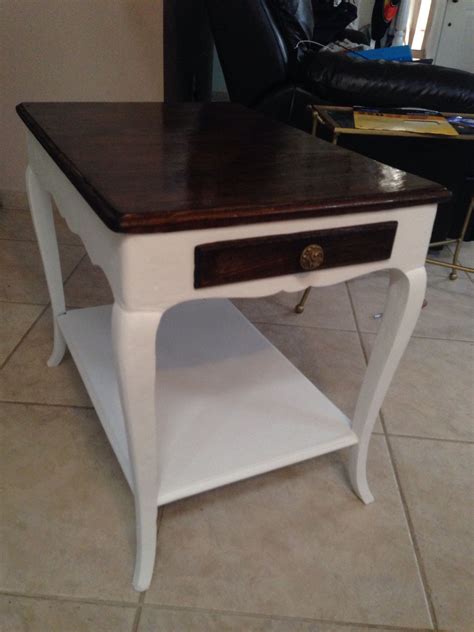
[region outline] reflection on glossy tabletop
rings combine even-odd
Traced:
[[[121,232],[161,232],[317,216],[413,205],[437,201],[448,194],[441,186],[395,169],[314,138],[307,134],[276,122],[242,106],[228,103],[188,104],[134,103],[34,103],[18,105],[18,113],[32,132],[99,216],[111,229]]]

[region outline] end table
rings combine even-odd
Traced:
[[[137,552],[133,586],[140,592],[150,585],[155,559],[157,507],[197,493],[336,450],[350,446],[350,480],[356,494],[367,504],[373,500],[365,474],[369,440],[382,401],[418,318],[426,287],[424,260],[438,200],[447,196],[444,188],[335,147],[234,104],[84,103],[29,103],[16,108],[28,130],[27,192],[44,267],[54,316],[54,345],[48,366],[57,366],[68,346],[135,499]],[[326,286],[382,269],[392,271],[388,304],[351,421],[260,334],[227,299],[231,297],[258,297],[282,290],[294,292],[310,286]],[[92,262],[103,269],[113,291],[114,305],[66,311],[51,203],[51,195],[71,230],[80,236]]]

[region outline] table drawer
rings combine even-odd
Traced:
[[[383,260],[390,258],[398,223],[394,221],[333,229],[219,242],[198,245],[195,249],[195,269],[194,288],[201,288],[213,286],[329,268]]]

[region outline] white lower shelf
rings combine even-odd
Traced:
[[[168,311],[162,319],[157,338],[157,381],[159,389],[157,407],[160,486],[157,501],[159,505],[358,443],[348,418],[310,382],[227,300],[205,300],[180,304]],[[115,374],[110,333],[111,306],[71,310],[57,319],[94,405],[127,479],[132,486],[125,427]]]

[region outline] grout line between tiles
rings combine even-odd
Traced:
[[[365,362],[366,366],[368,365],[368,356],[363,343],[361,333],[358,322],[354,303],[350,288],[348,282],[346,282],[346,286],[348,294],[349,300],[355,323],[356,331],[358,335],[359,342]]]
[[[417,335],[413,334],[410,339],[425,340],[429,340],[447,342],[452,342],[473,343],[474,339],[444,338],[440,337],[428,336]],[[369,331],[358,329],[357,331],[362,337],[367,335],[372,336],[377,336],[378,331]]]
[[[8,241],[16,243],[19,242],[24,243],[28,243],[37,245],[37,240],[34,238],[29,239],[25,238],[0,237],[0,241]],[[66,246],[67,247],[71,246],[75,247],[79,247],[83,248],[82,243],[74,242],[65,242],[61,239],[58,239],[58,246],[62,247]]]
[[[4,361],[0,365],[0,370],[4,368],[7,363],[30,332],[39,320],[47,310],[49,306],[49,303],[43,307],[39,314],[32,323],[27,329],[14,346],[12,350],[7,355]]]
[[[473,343],[474,339],[470,339],[446,338],[427,336],[417,335],[413,334],[410,339],[425,340],[429,340],[447,342],[452,342]],[[377,331],[364,331],[360,330],[360,335],[370,335],[375,336],[377,333]]]
[[[397,438],[410,439],[432,441],[444,443],[465,444],[469,445],[474,444],[474,440],[470,440],[454,439],[434,437],[411,435],[390,432],[388,431],[385,433],[390,437]],[[378,433],[372,433],[375,434],[380,434]]]
[[[259,320],[255,320],[248,318],[251,323],[271,326],[292,327],[296,327],[300,328],[322,330],[335,331],[351,333],[356,333],[355,329],[338,328],[332,327],[327,327],[310,325],[295,323],[283,323],[272,321]]]
[[[378,412],[384,433],[388,452],[396,484],[399,494],[409,533],[420,578],[429,614],[434,630],[439,630],[436,613],[433,602],[431,589],[425,569],[414,526],[409,510],[405,495],[402,487],[401,480],[396,464],[394,453],[387,429],[384,415],[382,409]],[[368,364],[369,358],[364,346],[361,333],[356,319],[356,324],[360,345],[367,364]],[[348,288],[351,306],[354,312],[355,319],[355,308],[349,286]]]
[[[28,243],[38,245],[37,239],[14,238],[4,237],[0,237],[0,241],[8,241],[16,243],[20,242],[21,243]],[[70,247],[83,249],[85,247],[80,243],[66,243],[59,239],[57,242],[60,249],[64,247],[68,248]]]
[[[248,317],[244,315],[252,324],[259,325],[263,325],[281,327],[296,327],[306,329],[310,329],[328,331],[333,331],[349,333],[358,333],[361,335],[369,335],[376,336],[377,331],[371,331],[359,330],[357,323],[355,329],[340,328],[332,327],[326,327],[313,325],[294,323],[284,323],[267,320],[255,320]],[[474,339],[445,338],[428,336],[412,335],[412,338],[423,340],[431,340],[447,342],[454,342],[473,343]],[[351,298],[351,306],[352,304],[352,296]],[[74,308],[77,306],[69,306]],[[354,307],[353,310],[355,314]]]
[[[86,309],[94,307],[112,306],[113,300],[113,298],[110,300],[94,304],[81,305],[68,303],[66,307],[67,312],[68,311],[75,310]]]
[[[0,303],[9,304],[22,305],[26,305],[42,307],[47,307],[49,304],[49,302],[45,303],[36,303],[21,301],[2,299],[0,299]]]
[[[129,608],[136,608],[139,601],[135,602],[119,601],[108,599],[97,599],[86,597],[62,596],[51,594],[52,595],[46,594],[25,593],[18,591],[10,591],[0,590],[0,595],[20,598],[31,599],[56,601],[104,606],[111,606]]]
[[[447,338],[433,337],[417,335],[412,335],[412,338],[419,340],[429,340],[447,342],[458,342],[470,344],[474,343],[474,339],[469,339]]]
[[[10,353],[9,353],[4,361],[0,365],[0,370],[4,368],[10,359],[29,333],[46,311],[49,306],[50,306],[50,302],[48,302],[41,311],[38,316],[31,325],[21,337]],[[78,262],[73,268],[64,281],[63,286],[67,283],[82,261],[86,256],[84,253]]]
[[[140,593],[137,602],[125,601],[119,601],[111,599],[96,599],[92,597],[85,597],[63,596],[51,594],[31,593],[25,593],[18,591],[14,591],[0,590],[0,595],[19,598],[43,600],[48,601],[71,602],[81,604],[87,604],[101,606],[111,606],[136,609],[134,620],[131,632],[137,632],[140,620],[142,608],[145,601],[146,591]],[[164,508],[158,509],[157,524],[157,538],[164,513]]]
[[[145,599],[146,591],[140,593],[137,607],[132,627],[131,632],[138,632],[142,611],[143,604]]]
[[[357,316],[357,312],[355,306],[354,299],[351,290],[349,281],[346,281],[345,283],[350,305],[351,308],[356,331],[357,332],[363,355],[366,365],[368,364],[368,359],[362,340],[361,331]]]
[[[385,419],[382,411],[380,411],[380,419],[385,432],[388,451],[402,504],[410,535],[425,595],[426,600],[431,618],[433,623],[434,630],[439,630],[438,622],[432,596],[432,591],[428,579],[427,573],[425,569],[421,552],[416,534],[415,529],[403,489],[397,466],[393,448],[391,442],[391,436],[387,433]]]
[[[18,400],[10,400],[0,399],[0,404],[33,406],[57,408],[63,408],[83,410],[95,410],[92,405],[88,406],[84,405],[55,403],[26,401]],[[474,440],[468,440],[433,437],[395,433],[387,431],[387,433],[390,437],[406,439],[410,439],[439,442],[444,443],[465,444],[470,445],[474,444]],[[372,434],[379,436],[385,436],[385,432],[382,432],[374,430]]]
[[[37,241],[33,238],[28,239],[26,238],[18,238],[4,237],[0,237],[0,241],[22,242],[37,244]]]
[[[0,590],[0,595],[7,597],[36,600],[52,601],[99,606],[110,606],[137,610],[133,625],[132,632],[136,632],[139,621],[138,611],[142,611],[144,607],[154,610],[195,613],[250,618],[261,620],[332,624],[344,627],[359,627],[376,631],[381,629],[396,632],[433,632],[432,628],[411,628],[389,625],[381,623],[376,624],[323,619],[304,617],[297,617],[229,610],[211,609],[172,605],[165,605],[149,603],[144,604],[145,592],[141,593],[138,602],[119,601],[107,599],[98,599],[83,597],[64,596],[27,593]]]
[[[343,627],[355,628],[354,626],[375,631],[380,629],[398,632],[433,632],[432,628],[411,628],[389,625],[381,623],[374,624],[362,622],[353,622],[330,619],[321,619],[319,618],[277,615],[240,611],[213,609],[194,607],[170,605],[152,604],[146,604],[146,607],[155,610],[208,614],[226,616],[253,618],[258,620],[271,621],[312,623],[337,625]]]
[[[75,409],[84,410],[94,410],[92,404],[89,406],[83,405],[69,404],[53,403],[37,402],[18,400],[10,400],[0,399],[0,404],[26,405],[32,406],[54,407]]]
[[[358,333],[357,329],[326,327],[295,323],[280,323],[272,321],[262,320],[252,320],[248,318],[249,321],[257,325],[263,325],[285,327],[293,327],[313,329],[326,331],[337,331],[347,333]],[[473,343],[474,340],[470,339],[448,338],[435,337],[431,336],[412,335],[412,338],[423,340],[431,340],[449,342],[454,342]],[[35,303],[31,302],[0,299],[0,303],[20,305],[28,305],[42,307],[48,307],[50,303]],[[84,305],[68,303],[67,309],[83,309]],[[366,331],[360,330],[360,335],[369,335],[376,336],[377,332],[375,331]],[[70,279],[70,275],[64,284],[65,285]]]

